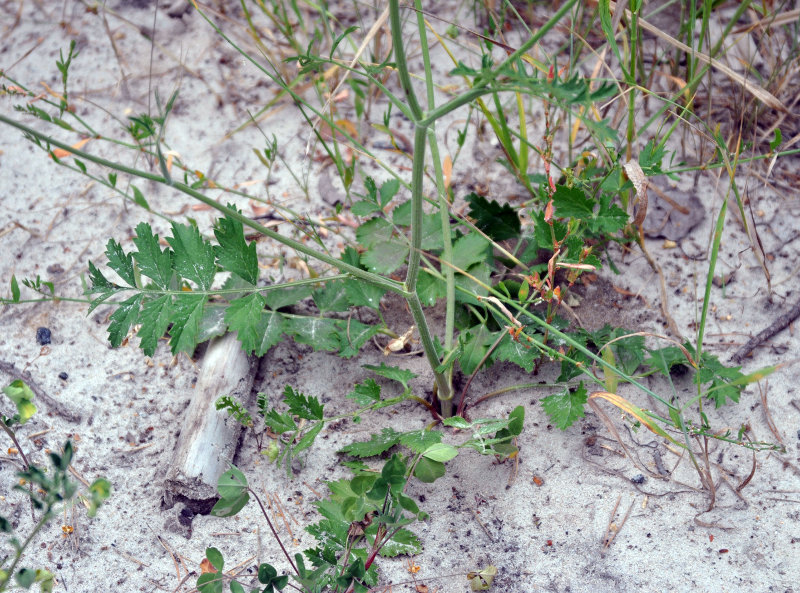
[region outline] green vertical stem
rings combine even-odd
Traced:
[[[441,159],[435,135],[435,131],[432,126],[428,131],[428,139],[437,187],[437,198],[441,224],[443,243],[443,250],[441,256],[441,268],[445,277],[446,289],[446,303],[444,345],[445,352],[449,352],[452,348],[453,344],[455,305],[455,270],[453,264],[453,253],[451,237],[449,203],[447,199],[447,189],[445,185]],[[452,393],[452,384],[453,364],[447,369],[447,382]]]
[[[411,194],[411,243],[405,285],[406,292],[405,297],[419,332],[424,352],[434,374],[442,415],[446,417],[452,415],[452,391],[447,376],[437,371],[440,362],[416,289],[420,264],[423,214],[422,206],[426,141],[428,130],[435,120],[422,123],[423,113],[415,94],[409,73],[402,36],[402,27],[399,12],[399,0],[389,0],[389,14],[395,61],[400,81],[405,93],[412,115],[411,119],[415,125],[412,172]],[[418,22],[424,37],[424,20]],[[426,60],[426,69],[430,77],[430,63]],[[429,100],[433,101],[429,84]]]
[[[411,220],[411,244],[405,285],[407,292],[416,292],[416,285],[419,271],[422,230],[423,212],[422,207],[423,195],[425,144],[427,139],[427,127],[417,124],[415,128],[412,173]]]
[[[399,4],[398,0],[390,0],[389,5],[389,15],[394,56],[398,74],[401,85],[406,95],[407,100],[412,113],[412,120],[416,123],[422,119],[423,113],[414,91],[409,73],[402,36],[402,25],[399,12]]]

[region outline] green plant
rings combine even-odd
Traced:
[[[504,459],[517,455],[516,438],[523,432],[524,408],[519,406],[505,419],[478,419],[469,421],[457,416],[445,419],[444,424],[472,435],[457,446],[442,442],[443,432],[427,429],[399,432],[387,427],[367,441],[352,443],[339,451],[358,459],[346,464],[355,476],[327,483],[331,496],[314,504],[324,519],[305,529],[318,540],[318,546],[290,558],[261,501],[240,470],[234,467],[223,473],[218,484],[219,500],[211,512],[214,516],[225,517],[237,514],[253,496],[293,572],[292,578],[306,593],[317,593],[329,587],[336,591],[361,592],[378,582],[374,563],[378,556],[390,557],[421,552],[421,543],[406,526],[428,517],[404,491],[411,476],[429,484],[445,474],[445,463],[458,455],[461,448]],[[324,416],[324,407],[316,397],[302,394],[287,385],[283,397],[289,411],[280,412],[275,408],[267,410],[264,397],[259,397],[259,412],[266,426],[278,435],[290,435],[282,440],[275,461],[285,460],[287,470],[298,454],[309,448],[325,424],[348,416],[355,419],[366,410],[394,404],[409,397],[409,371],[383,366],[371,368],[379,375],[400,382],[405,389],[401,397],[381,399],[381,386],[371,379],[355,386],[349,397],[360,406],[355,413],[329,418]],[[215,571],[200,575],[196,586],[201,593],[221,593],[227,581],[232,593],[244,591],[242,583],[222,574],[224,561],[218,550],[210,547],[205,554]],[[258,570],[258,580],[264,593],[287,586],[289,575],[279,576],[273,565],[261,564]],[[361,460],[384,454],[398,445],[409,451],[406,456],[396,453],[377,472]],[[218,405],[239,417],[238,405],[228,398]],[[488,571],[482,578],[467,576],[476,583],[492,584]],[[296,419],[308,422],[308,429],[299,429]],[[314,568],[306,568],[306,560]]]
[[[337,256],[330,253],[316,223],[285,210],[301,239],[280,234],[243,214],[235,205],[222,206],[210,194],[220,188],[236,199],[244,193],[217,184],[177,158],[171,172],[163,155],[169,114],[177,98],[173,94],[155,117],[143,114],[126,125],[131,142],[102,137],[59,102],[44,101],[57,115],[30,103],[20,110],[73,134],[79,133],[144,154],[158,164],[157,173],[103,159],[0,114],[0,121],[20,129],[58,163],[88,176],[144,208],[151,209],[140,189],[118,185],[118,173],[163,184],[221,212],[211,241],[194,225],[172,221],[166,249],[147,223],[137,226],[133,253],[112,239],[106,250],[109,266],[122,280],[109,279],[96,265],[90,265],[92,308],[111,303],[110,341],[116,346],[136,324],[144,352],[152,356],[158,340],[168,332],[172,351],[192,354],[197,344],[224,331],[236,331],[246,351],[262,355],[285,334],[316,349],[351,357],[372,337],[385,334],[395,343],[403,337],[383,321],[379,304],[386,291],[405,299],[432,373],[436,401],[428,404],[438,421],[464,412],[472,376],[494,361],[511,361],[530,372],[551,357],[563,366],[557,392],[543,399],[544,409],[559,427],[566,428],[601,398],[613,402],[642,425],[692,452],[691,438],[716,438],[702,406],[708,395],[718,404],[736,400],[743,387],[778,368],[774,366],[749,375],[725,368],[702,351],[711,287],[728,200],[720,211],[694,348],[679,343],[688,366],[697,372],[697,396],[681,405],[648,389],[636,376],[640,366],[669,375],[672,367],[654,355],[647,359],[643,340],[611,328],[595,332],[570,331],[558,314],[566,292],[581,274],[609,261],[607,245],[632,242],[641,231],[630,226],[628,205],[639,196],[624,175],[623,154],[632,159],[635,146],[656,119],[635,128],[636,91],[640,91],[638,2],[632,4],[625,57],[617,46],[615,26],[607,0],[598,4],[604,34],[623,70],[622,83],[631,89],[624,148],[612,123],[594,114],[597,103],[613,95],[615,87],[574,73],[572,58],[566,66],[532,60],[528,52],[579,3],[568,0],[527,40],[496,63],[488,47],[472,65],[454,58],[453,76],[465,80],[465,88],[438,104],[425,20],[420,2],[407,9],[416,25],[423,65],[420,95],[408,68],[400,4],[392,0],[387,8],[394,54],[364,59],[343,60],[341,46],[356,47],[349,27],[337,33],[335,21],[325,12],[321,31],[291,27],[290,9],[281,3],[258,6],[291,40],[297,72],[265,50],[266,64],[234,42],[203,13],[218,33],[283,90],[297,105],[319,144],[335,164],[359,221],[355,237]],[[520,209],[476,194],[466,196],[466,217],[456,209],[440,143],[435,124],[463,107],[483,113],[500,141],[507,165],[532,196],[523,207],[533,225],[522,226]],[[378,92],[388,105],[381,130],[396,147],[398,136],[389,126],[391,109],[399,111],[413,126],[410,181],[375,156],[359,138],[355,126],[318,107],[297,89],[308,81],[318,98],[339,88],[326,86],[331,69],[351,78],[356,113],[364,114],[369,97]],[[245,226],[294,250],[315,266],[307,279],[263,286],[253,242],[245,239]],[[276,454],[287,462],[310,445],[325,419],[319,410],[289,406],[291,410],[268,419],[283,433],[285,447]],[[593,149],[558,165],[557,135],[573,119],[584,127]],[[634,160],[646,176],[664,175],[665,145],[677,122],[665,134],[648,140]],[[344,157],[349,148],[380,164],[390,177],[380,182],[365,176],[363,196],[352,190],[357,162]],[[718,166],[725,166],[741,211],[734,174],[741,159],[710,126],[705,126],[717,149]],[[543,102],[545,128],[541,147],[530,142],[523,99]],[[642,410],[616,393],[624,381],[654,399],[656,411]],[[445,328],[435,336],[424,307],[444,302]],[[372,308],[380,321],[371,325],[343,315],[356,307]],[[287,308],[310,296],[319,313],[300,316]],[[681,117],[690,117],[690,107],[680,94],[663,102],[663,109],[680,107]],[[277,155],[274,140],[268,141],[262,161],[269,171]],[[453,375],[459,370],[469,379],[458,400],[453,387]],[[518,130],[511,125],[504,97],[512,97]],[[530,173],[533,152],[540,156],[545,174]],[[12,302],[21,302],[19,286],[12,277]],[[30,97],[32,93],[14,81],[13,93]],[[701,74],[695,61],[690,70],[692,86]],[[108,167],[110,174],[92,174],[88,166]],[[60,64],[65,86],[71,57]],[[605,391],[588,394],[588,383],[600,385]],[[697,409],[699,421],[692,424],[685,415]],[[243,4],[250,31],[258,31]],[[220,406],[237,411],[236,402],[223,401]],[[294,417],[310,421],[302,429]],[[425,194],[426,178],[435,190]],[[569,132],[569,154],[576,134]],[[390,86],[396,75],[401,91]]]
[[[25,424],[36,412],[31,389],[22,380],[15,380],[4,389],[4,394],[16,405],[17,413],[10,418],[0,414],[0,425],[13,442],[23,459],[23,468],[15,474],[19,481],[13,488],[28,495],[33,511],[39,511],[40,515],[34,526],[23,541],[14,536],[11,522],[0,514],[0,531],[8,536],[7,542],[13,550],[13,555],[0,559],[0,592],[13,588],[29,589],[33,585],[38,583],[41,591],[47,593],[53,590],[55,575],[44,569],[32,569],[19,566],[25,552],[39,532],[67,505],[74,504],[73,500],[78,495],[86,506],[90,517],[94,517],[100,505],[110,496],[110,483],[103,478],[98,478],[90,485],[86,494],[79,494],[77,486],[69,477],[69,468],[74,452],[70,440],[65,443],[61,454],[50,452],[48,456],[51,466],[49,471],[29,462],[17,439],[14,428]]]

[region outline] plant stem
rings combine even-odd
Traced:
[[[14,431],[8,426],[3,422],[0,421],[0,425],[10,438],[16,447],[23,459],[26,471],[30,466],[30,464],[22,448],[16,438]]]
[[[137,169],[87,153],[55,139],[24,124],[0,114],[0,122],[12,126],[45,143],[62,149],[78,157],[123,173],[167,185],[203,203],[276,241],[299,252],[330,265],[343,272],[386,290],[405,296],[406,292],[405,287],[400,283],[366,271],[330,256],[323,252],[311,248],[299,242],[284,236],[264,226],[235,210],[222,205],[186,184],[168,179],[160,175]]]
[[[0,591],[4,591],[9,580],[13,577],[15,570],[23,555],[25,550],[30,544],[33,539],[36,535],[52,517],[51,508],[48,508],[34,528],[19,548],[11,565],[7,571],[5,579],[0,582]]]
[[[274,537],[294,571],[299,576],[300,574],[297,567],[285,548],[271,521],[261,500],[257,494],[253,489],[248,487],[248,491],[252,494],[259,506],[270,528]]]

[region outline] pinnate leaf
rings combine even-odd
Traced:
[[[163,337],[171,322],[172,314],[172,297],[169,295],[162,295],[162,296],[146,301],[142,307],[138,320],[141,326],[137,334],[141,340],[140,347],[146,355],[151,357],[154,355],[159,339]]]
[[[251,353],[257,349],[260,345],[263,335],[260,331],[260,324],[265,305],[265,298],[258,293],[252,293],[246,296],[236,299],[230,303],[225,315],[225,320],[231,331],[238,331],[238,338],[245,352]]]
[[[254,349],[256,356],[262,356],[273,346],[279,342],[284,331],[285,323],[285,319],[280,313],[273,311],[262,311],[257,327],[257,341]]]
[[[165,290],[169,288],[170,282],[173,274],[172,269],[172,252],[168,249],[161,250],[158,241],[158,235],[154,235],[149,224],[141,222],[136,228],[136,236],[133,241],[138,250],[133,256],[142,274],[152,280],[157,287]]]
[[[112,347],[118,347],[127,335],[131,326],[138,320],[139,311],[143,298],[143,294],[137,294],[119,303],[117,309],[111,316],[108,330],[109,338]]]
[[[219,244],[214,248],[217,258],[218,264],[226,271],[232,272],[253,285],[258,282],[258,263],[256,251],[256,245],[254,241],[248,244],[245,238],[242,223],[237,220],[226,217],[218,220],[214,233]],[[228,206],[235,209],[233,205]]]
[[[340,347],[339,332],[336,324],[336,320],[318,317],[292,317],[286,319],[285,326],[285,330],[288,334],[292,335],[297,342],[312,346],[315,351],[338,351]]]
[[[133,264],[133,259],[131,255],[124,252],[120,244],[113,239],[110,239],[107,244],[106,255],[109,261],[109,265],[129,286],[134,287],[136,286]]]
[[[216,266],[213,247],[209,242],[202,238],[197,227],[173,222],[172,227],[173,236],[166,239],[174,251],[174,267],[181,276],[193,282],[202,290],[210,290],[216,271]]]
[[[380,305],[380,301],[385,292],[382,288],[355,279],[345,280],[345,288],[348,299],[353,306],[365,306],[373,309],[378,310]]]
[[[208,296],[188,293],[176,296],[174,303],[174,311],[173,323],[170,333],[170,344],[172,353],[184,352],[191,356],[197,346],[197,338],[205,304]]]
[[[353,443],[342,448],[341,452],[357,457],[369,457],[379,455],[398,443],[402,435],[392,429],[387,427],[382,429],[381,433],[377,434],[373,434],[369,441]]]
[[[307,396],[301,392],[295,391],[292,387],[287,385],[284,391],[283,395],[291,413],[307,420],[323,420],[323,406],[315,396]]]
[[[375,380],[370,378],[361,383],[356,384],[353,390],[347,397],[355,401],[356,405],[360,407],[368,406],[376,402],[380,401],[381,387]]]

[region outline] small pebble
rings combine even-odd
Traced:
[[[630,479],[632,483],[637,484],[642,484],[646,481],[646,477],[642,474],[638,474],[636,475]]]
[[[67,373],[62,371],[59,375],[58,374],[59,379],[66,381],[68,379],[68,375]]]
[[[800,441],[800,428],[797,432],[797,436]]]
[[[36,334],[36,339],[39,345],[49,345],[51,342],[51,332],[48,328],[44,327],[38,327]]]

